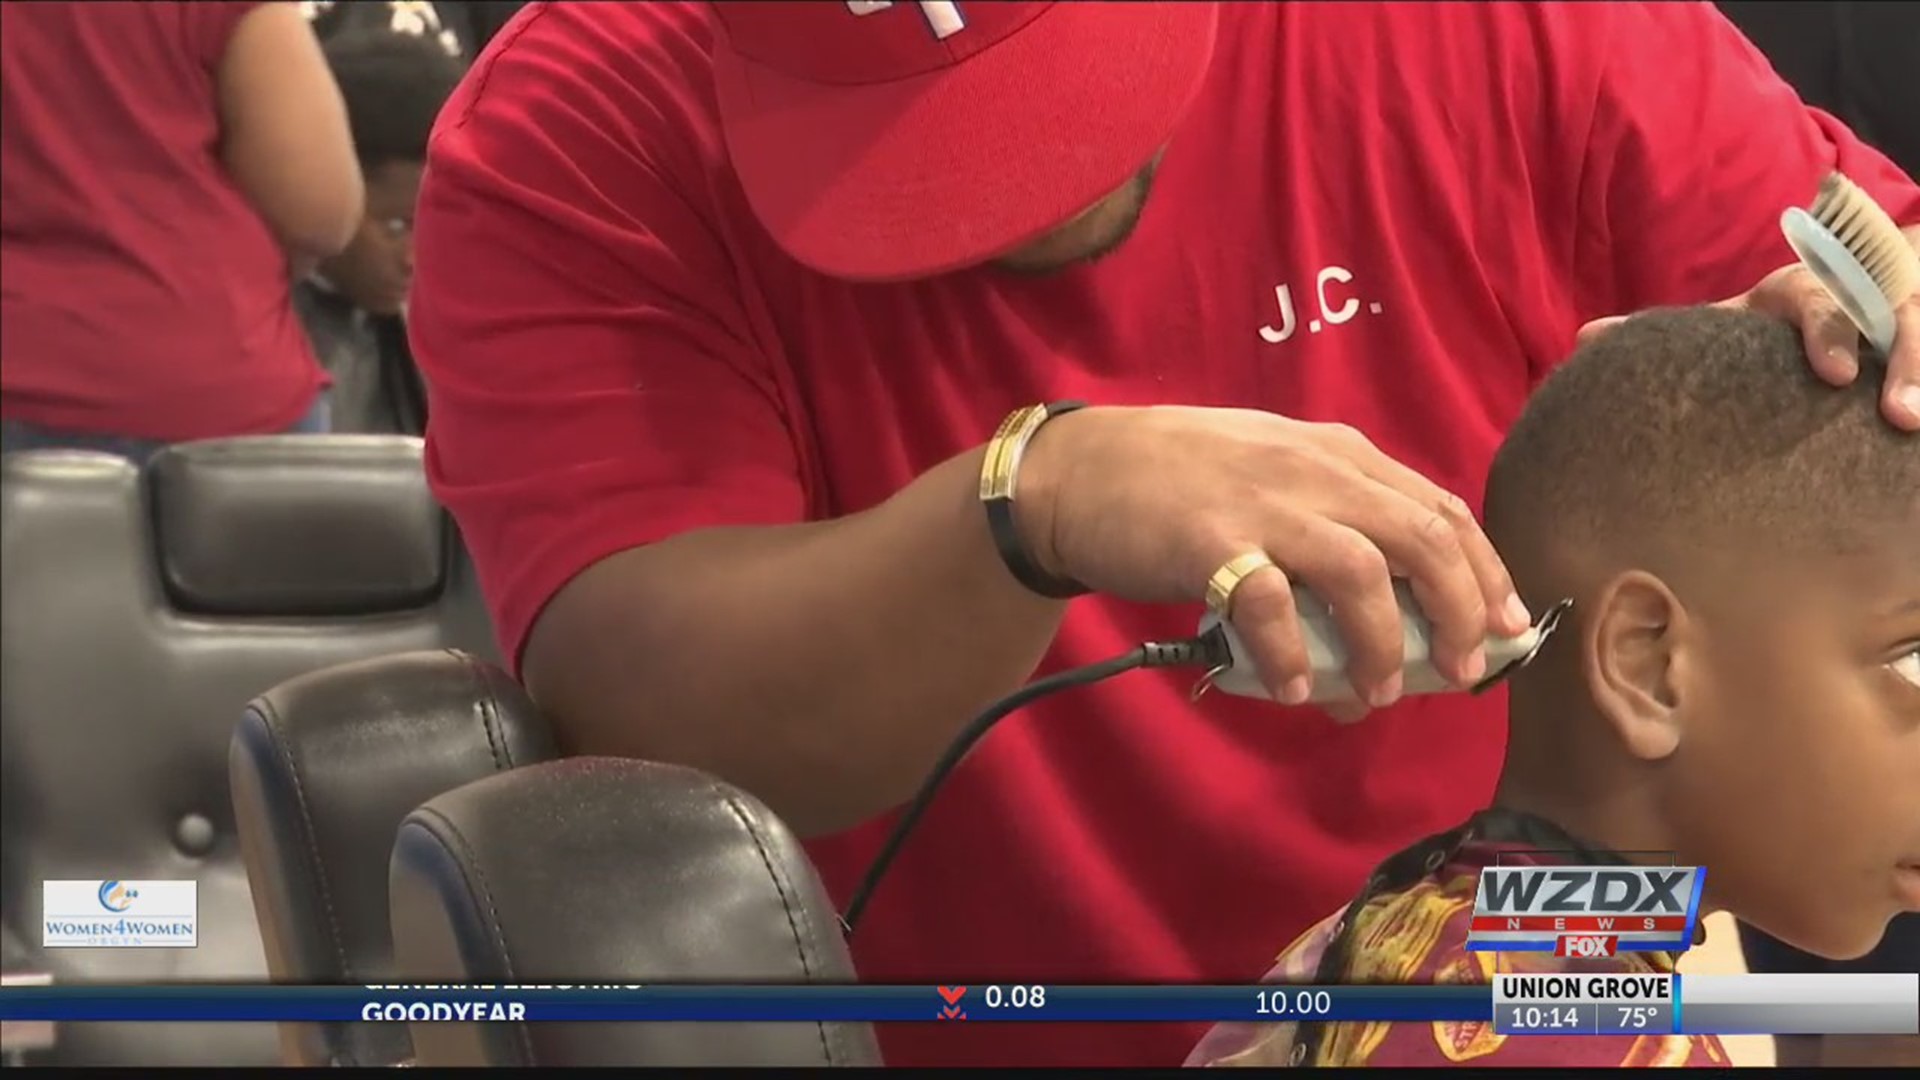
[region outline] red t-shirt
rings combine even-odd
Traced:
[[[1241,406],[1354,425],[1410,465],[1475,501],[1502,431],[1587,317],[1734,295],[1791,258],[1776,221],[1838,163],[1905,220],[1920,220],[1920,191],[1826,117],[1810,113],[1706,4],[1408,5],[1225,4],[1210,80],[1170,145],[1137,233],[1111,257],[1043,281],[976,271],[904,285],[849,285],[808,272],[780,254],[750,216],[716,131],[705,12],[677,5],[539,5],[506,33],[442,116],[419,220],[413,342],[432,391],[429,474],[470,541],[510,656],[555,590],[600,557],[697,527],[792,522],[871,508],[934,464],[984,441],[1009,409],[1047,399]],[[1348,898],[1380,857],[1485,805],[1502,759],[1504,706],[1498,696],[1415,698],[1358,725],[1215,694],[1189,705],[1192,671],[1137,673],[1047,700],[998,728],[957,773],[894,868],[853,946],[864,979],[901,982],[1256,981],[1272,952]],[[1201,1025],[928,1025],[882,1031],[890,1063],[1177,1064],[1196,1043]],[[1046,667],[1082,665],[1194,629],[1199,611],[1087,599],[1075,602]],[[887,822],[809,845],[830,892],[844,903]]]
[[[324,380],[291,305],[287,255],[221,165],[216,71],[235,26],[256,3],[0,3],[0,301],[0,416],[56,429],[174,440],[268,432],[288,427],[309,409]]]

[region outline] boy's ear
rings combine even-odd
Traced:
[[[1583,665],[1594,703],[1632,755],[1643,760],[1661,760],[1676,751],[1682,735],[1681,708],[1687,673],[1696,660],[1689,648],[1689,628],[1686,613],[1678,598],[1659,577],[1640,571],[1630,571],[1613,578],[1599,591],[1583,619]]]

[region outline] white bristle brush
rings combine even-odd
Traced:
[[[1810,209],[1792,208],[1783,213],[1780,226],[1796,255],[1830,293],[1859,331],[1883,356],[1891,353],[1896,334],[1895,308],[1920,290],[1920,257],[1885,210],[1843,174],[1834,171],[1825,178]]]

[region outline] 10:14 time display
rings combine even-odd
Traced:
[[[1507,1027],[1513,1031],[1532,1030],[1579,1030],[1584,1028],[1581,1018],[1581,1011],[1576,1005],[1541,1005],[1517,1004],[1503,1007],[1507,1014]]]

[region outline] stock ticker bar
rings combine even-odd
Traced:
[[[615,987],[555,987],[73,986],[25,986],[0,989],[0,1019],[11,1021],[207,1021],[504,1020],[594,1022],[996,1022],[1103,1021],[1108,1022],[1326,1019],[1391,1021],[1488,1020],[1493,1012],[1485,985],[1312,987],[1252,986],[1047,986],[1028,984],[934,986],[822,985],[662,985]]]
[[[927,986],[673,985],[599,987],[131,986],[21,985],[0,986],[0,1020],[8,1022],[544,1021],[583,1022],[1065,1022],[1492,1021],[1499,1033],[1761,1034],[1920,1034],[1920,975],[1820,975],[1713,976],[1499,975],[1492,985],[1388,986],[1089,986],[1012,984]]]

